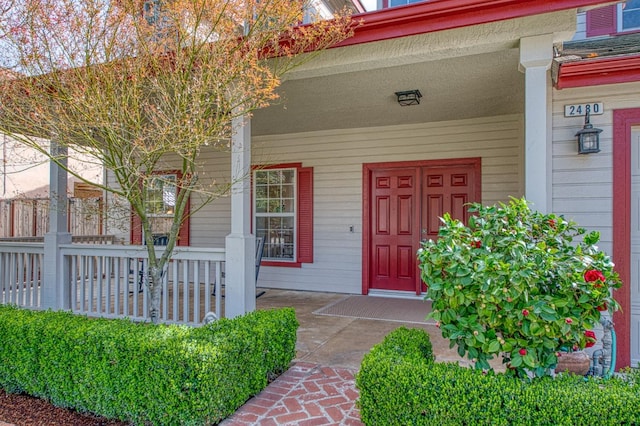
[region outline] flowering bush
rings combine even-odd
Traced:
[[[487,207],[472,203],[469,210],[473,213],[467,226],[447,215],[443,217],[438,239],[425,242],[418,253],[422,277],[428,288],[426,298],[433,300],[431,318],[436,320],[444,337],[450,339],[452,347],[457,345],[459,354],[473,360],[477,368],[490,369],[489,360],[500,354],[510,373],[520,377],[532,371],[537,377],[547,374],[557,365],[557,352],[562,348],[583,348],[593,341],[591,333],[584,333],[598,324],[602,310],[615,311],[619,306],[611,295],[611,289],[620,287],[620,282],[609,257],[595,246],[599,239],[597,231],[588,233],[574,223],[554,214],[543,214],[531,211],[525,199],[513,199],[510,203]]]

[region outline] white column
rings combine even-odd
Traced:
[[[226,238],[225,291],[225,317],[232,318],[256,310],[255,284],[255,236],[251,234],[251,190],[250,185],[251,179],[251,132],[250,119],[247,115],[233,120],[233,128],[231,162],[232,185],[231,194],[231,233]]]
[[[551,137],[551,98],[549,90],[549,70],[551,65],[553,50],[553,34],[545,34],[520,39],[520,71],[525,74],[525,147],[524,152],[525,170],[525,198],[532,203],[532,208],[542,212],[548,212],[551,208],[551,168],[552,154]]]
[[[51,154],[58,158],[63,167],[59,166],[54,161],[50,161],[50,173],[49,196],[50,201],[49,212],[49,230],[44,237],[44,256],[41,306],[45,308],[58,309],[70,309],[70,292],[68,276],[68,264],[64,262],[60,253],[59,245],[71,243],[71,235],[68,231],[67,212],[67,173],[65,169],[67,162],[67,147],[58,145],[55,140],[51,140],[50,146]]]

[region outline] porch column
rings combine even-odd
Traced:
[[[250,119],[247,115],[233,120],[233,127],[231,161],[231,176],[232,180],[231,197],[231,233],[226,238],[225,293],[225,317],[231,318],[256,310],[255,284],[255,236],[251,234],[251,190],[250,186],[251,178],[251,132]]]
[[[527,200],[533,204],[531,208],[545,213],[551,209],[551,163],[552,159],[551,134],[551,101],[549,81],[550,77],[548,71],[551,65],[553,50],[553,34],[545,34],[520,39],[520,61],[519,68],[525,75],[525,147],[524,151],[525,193]]]
[[[70,309],[70,291],[68,283],[68,265],[63,261],[60,251],[60,244],[67,244],[72,242],[71,235],[68,231],[67,212],[67,173],[64,168],[67,164],[67,148],[58,144],[53,138],[50,143],[51,154],[64,166],[62,167],[50,159],[49,212],[49,230],[44,237],[44,252],[43,273],[41,297],[41,306],[45,309]]]

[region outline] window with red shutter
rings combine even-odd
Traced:
[[[313,168],[303,167],[298,163],[263,167],[257,167],[253,173],[253,227],[256,237],[263,237],[265,242],[263,254],[263,264],[274,266],[298,266],[302,263],[313,263]]]
[[[179,171],[154,172],[146,181],[146,195],[145,204],[148,216],[151,223],[151,228],[154,239],[158,245],[166,244],[166,238],[170,231],[175,215],[175,204],[178,191],[177,180],[181,177]],[[180,246],[189,246],[189,202],[187,199],[187,204],[183,217],[185,218],[181,226],[176,244]],[[131,224],[131,244],[143,244],[143,240],[141,221],[137,214],[132,211]]]

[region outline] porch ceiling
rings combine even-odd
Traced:
[[[524,75],[518,71],[519,51],[516,47],[487,53],[359,71],[347,72],[310,78],[296,79],[284,82],[279,89],[281,99],[277,104],[256,112],[252,121],[252,134],[259,135],[302,132],[319,130],[353,128],[451,120],[516,113],[521,113],[524,108]],[[419,88],[423,96],[420,105],[404,107],[398,106],[394,92]]]

